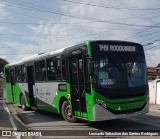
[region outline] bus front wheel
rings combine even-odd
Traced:
[[[22,94],[21,99],[21,107],[25,112],[27,110],[27,106],[26,105],[24,96]]]
[[[72,113],[72,109],[71,106],[68,101],[64,101],[61,107],[61,113],[64,119],[69,122],[76,122],[77,120],[78,119],[74,117]]]

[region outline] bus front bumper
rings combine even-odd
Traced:
[[[114,114],[110,112],[110,111],[103,107],[97,104],[93,107],[93,111],[94,117],[93,121],[101,121],[108,120],[117,119],[124,118],[128,118],[139,115],[144,114],[149,112],[149,99],[148,99],[146,104],[144,108],[140,111],[130,113],[122,114]]]

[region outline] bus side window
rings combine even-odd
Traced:
[[[61,72],[60,59],[57,59],[57,63],[56,72],[56,80],[61,80]]]
[[[16,82],[21,82],[21,66],[16,66],[15,71]]]
[[[12,85],[15,85],[16,80],[15,77],[15,72],[12,68],[12,70],[10,70],[10,74],[11,82]]]
[[[26,81],[26,68],[23,64],[21,68],[22,72],[21,77],[22,83],[25,83]]]
[[[46,69],[45,64],[45,60],[40,60],[42,61],[35,62],[35,75],[36,81],[46,81],[47,80],[46,75]]]
[[[51,59],[47,59],[47,75],[48,81],[52,81],[56,80],[56,75],[57,61],[53,58],[49,58]]]
[[[9,69],[5,69],[5,74],[6,82],[10,82],[10,78]]]
[[[66,80],[66,63],[65,59],[63,59],[61,60],[62,72],[62,80]]]

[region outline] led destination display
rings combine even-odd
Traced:
[[[114,45],[107,45],[99,44],[99,51],[108,51],[113,52],[111,51],[120,52],[135,52],[136,51],[136,47],[134,46],[128,46]]]
[[[143,53],[143,46],[139,44],[130,42],[120,42],[116,41],[118,42],[110,41],[101,41],[97,42],[94,42],[91,44],[93,49],[92,48],[92,53],[93,55],[97,55],[99,53],[103,54],[104,53],[127,53],[125,54],[130,53]]]

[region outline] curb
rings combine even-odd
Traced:
[[[4,106],[9,116],[9,119],[11,123],[13,130],[18,131],[15,123],[14,122],[12,114],[11,114],[9,109],[5,103],[4,101]],[[21,139],[21,137],[19,136],[15,136],[16,139]]]

